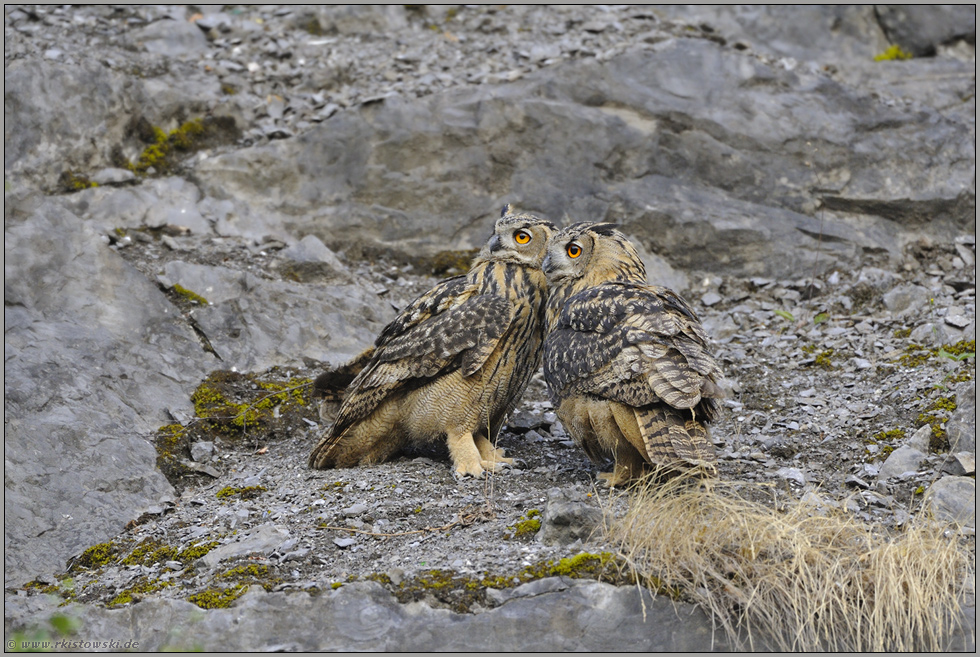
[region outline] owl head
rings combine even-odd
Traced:
[[[647,281],[645,267],[635,248],[626,236],[611,223],[576,223],[556,232],[551,238],[542,267],[548,278],[549,286],[574,282],[577,290],[611,281],[633,282],[645,285]]]
[[[545,256],[549,238],[557,231],[557,226],[551,222],[529,214],[518,212],[509,204],[504,206],[494,228],[494,232],[480,252],[479,258],[488,261],[511,262],[539,269]]]

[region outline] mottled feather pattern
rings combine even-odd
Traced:
[[[540,266],[546,243],[555,226],[532,215],[513,213],[508,206],[496,224],[494,232],[466,275],[444,280],[410,304],[379,335],[370,361],[353,381],[333,426],[323,437],[310,456],[311,467],[343,467],[386,460],[404,444],[447,438],[457,474],[480,475],[485,467],[496,468],[503,460],[503,452],[491,446],[507,412],[516,404],[541,361],[546,280]]]
[[[601,476],[614,486],[638,475],[644,463],[667,466],[712,464],[716,458],[704,423],[717,417],[722,371],[711,354],[707,336],[694,310],[678,295],[665,287],[648,285],[643,265],[630,241],[611,224],[577,224],[554,234],[544,265],[550,284],[544,364],[545,378],[560,420],[595,461],[598,455],[612,456],[617,463],[615,472]]]

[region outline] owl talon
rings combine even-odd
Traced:
[[[513,459],[501,459],[497,460],[481,460],[481,465],[487,472],[496,473],[511,467]]]
[[[610,488],[621,486],[629,481],[629,476],[623,477],[622,473],[609,472],[607,473],[598,473],[597,478]]]

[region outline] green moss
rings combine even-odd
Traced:
[[[185,428],[179,424],[164,425],[158,429],[154,442],[157,452],[157,465],[171,483],[177,482],[183,476],[190,471],[183,465],[182,460],[189,457],[189,439]]]
[[[331,588],[332,590],[336,590],[342,587],[344,583],[339,582],[335,582],[331,584]]]
[[[956,408],[955,396],[937,398],[916,417],[917,426],[927,425],[931,427],[930,450],[934,452],[942,452],[948,449],[949,445],[944,425]]]
[[[210,541],[210,542],[198,544],[184,549],[178,555],[178,560],[185,562],[189,562],[203,557],[213,549],[219,545],[218,541]]]
[[[156,540],[152,539],[146,539],[120,562],[125,565],[143,565],[148,566],[174,560],[178,558],[178,553],[177,549],[170,546],[167,546]]]
[[[956,361],[964,361],[971,358],[975,359],[975,340],[964,340],[952,345],[945,344],[938,348],[928,349],[920,345],[912,344],[907,346],[903,355],[899,357],[897,362],[909,367],[917,367],[936,357],[945,358]]]
[[[874,61],[879,62],[883,61],[904,60],[913,58],[913,54],[903,50],[899,45],[891,45],[888,49],[874,57]]]
[[[492,604],[486,596],[486,588],[500,589],[511,588],[533,580],[551,576],[563,576],[577,578],[591,578],[616,584],[635,583],[617,557],[611,553],[605,552],[600,554],[582,554],[556,562],[549,560],[527,567],[515,574],[490,575],[478,578],[457,575],[454,571],[435,569],[423,572],[412,579],[395,586],[386,575],[377,574],[363,578],[380,582],[395,594],[399,601],[406,602],[432,596],[448,605],[458,613],[468,612],[475,602],[483,606]]]
[[[23,589],[28,590],[32,590],[44,594],[49,594],[56,595],[62,591],[59,586],[54,584],[49,584],[35,580],[24,584]]]
[[[153,578],[144,577],[137,580],[133,586],[127,588],[119,593],[106,604],[110,607],[115,607],[130,603],[146,595],[151,594],[172,586],[174,582]]]
[[[248,588],[247,584],[226,588],[210,588],[188,597],[187,600],[201,608],[208,609],[227,608],[236,600],[244,594]]]
[[[269,490],[265,487],[260,485],[255,486],[241,487],[234,487],[228,486],[223,488],[216,493],[216,498],[223,499],[236,496],[244,500],[257,498],[263,492]]]
[[[834,353],[834,349],[828,349],[815,356],[814,363],[815,365],[826,370],[833,370],[837,368],[832,361],[832,357]]]
[[[132,592],[128,591],[123,591],[118,594],[111,600],[107,603],[109,607],[113,607],[122,606],[131,603],[133,600]]]
[[[941,348],[941,352],[948,355],[966,357],[975,357],[975,340],[963,340],[952,345],[945,344]]]
[[[234,579],[257,578],[266,577],[269,573],[269,566],[262,564],[248,564],[235,567],[216,576],[221,579]]]
[[[306,408],[311,404],[309,394],[312,388],[312,379],[296,377],[283,381],[278,381],[252,374],[219,371],[211,374],[192,394],[191,399],[198,417],[213,420],[205,424],[207,428],[227,436],[241,436],[243,430],[252,429],[273,421],[274,410],[279,407],[280,415]],[[250,399],[241,402],[233,401],[222,389],[239,392],[247,386],[250,392]]]
[[[378,583],[387,585],[392,583],[391,579],[387,574],[381,573],[373,573],[364,577],[365,580],[370,581],[374,581]]]
[[[880,441],[887,440],[894,441],[903,439],[906,435],[904,429],[891,429],[893,430],[884,431],[874,435],[874,441]]]
[[[106,565],[116,557],[117,548],[112,541],[95,545],[85,550],[74,562],[69,570],[73,571],[79,568],[91,569],[100,567]]]
[[[603,581],[611,581],[607,578],[617,579],[620,573],[619,561],[612,552],[602,552],[598,554],[584,552],[573,557],[567,557],[556,563],[548,561],[542,565],[530,567],[529,573],[534,574],[540,573],[542,566],[545,570],[543,576],[554,577],[560,575],[564,577],[591,578],[595,577]]]
[[[226,82],[221,84],[221,91],[226,95],[233,95],[237,94],[238,90],[235,86],[231,84]]]
[[[208,306],[209,302],[202,296],[177,284],[176,284],[171,288],[175,293],[192,302],[204,306]]]
[[[526,512],[523,519],[516,523],[513,527],[509,527],[512,533],[504,537],[510,539],[532,536],[538,532],[541,526],[540,515],[540,511],[536,509],[531,509]]]
[[[905,347],[905,353],[899,357],[897,362],[907,367],[917,367],[927,362],[931,356],[933,354],[920,345],[915,344],[911,344]]]
[[[71,193],[90,188],[98,187],[97,183],[91,180],[85,175],[77,174],[70,170],[63,172],[59,178],[59,186],[63,191]]]
[[[168,133],[156,126],[141,126],[140,130],[143,140],[148,143],[135,163],[129,162],[121,164],[138,175],[144,176],[153,171],[159,174],[170,173],[175,170],[182,155],[219,143],[228,143],[237,139],[240,133],[231,117],[207,117],[188,121]]]
[[[893,337],[898,338],[908,338],[911,333],[911,329],[906,328],[904,329],[898,329],[893,332]]]

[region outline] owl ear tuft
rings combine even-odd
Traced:
[[[503,206],[503,207],[501,211],[501,218],[505,216],[513,211],[513,207],[512,204],[508,203]]]

